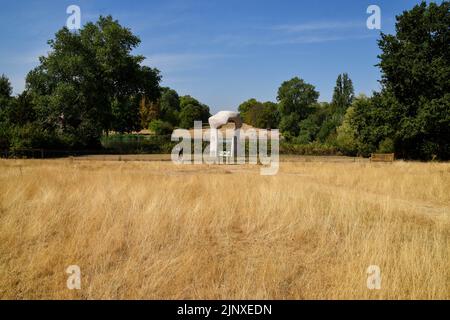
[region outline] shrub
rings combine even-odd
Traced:
[[[280,143],[280,153],[284,154],[305,155],[315,155],[319,156],[332,155],[339,155],[341,154],[336,147],[331,145],[314,142],[307,144],[299,144],[284,142]]]
[[[395,149],[394,143],[392,139],[388,138],[387,138],[380,142],[378,150],[379,153],[393,153]]]
[[[0,123],[0,150],[4,150],[9,149],[10,141],[10,128],[7,124],[3,123]]]
[[[173,127],[171,123],[160,120],[154,120],[150,122],[149,126],[149,130],[153,132],[154,134],[159,135],[168,135],[172,133],[174,128]]]

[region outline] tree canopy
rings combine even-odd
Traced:
[[[49,41],[51,49],[47,57],[40,57],[40,65],[30,72],[27,77],[26,88],[32,98],[32,102],[38,114],[38,122],[43,129],[56,132],[73,146],[85,147],[98,145],[102,132],[110,130],[121,132],[128,132],[139,129],[139,101],[144,96],[154,100],[159,97],[160,71],[141,65],[145,57],[137,55],[132,55],[131,51],[139,45],[140,41],[129,29],[123,27],[109,16],[101,18],[95,23],[89,23],[77,32],[71,32],[65,27],[56,33],[55,38]]]
[[[338,75],[336,82],[336,86],[335,86],[332,100],[332,104],[336,109],[337,112],[344,114],[346,110],[352,103],[354,96],[354,90],[352,81],[349,77],[347,73]]]
[[[450,158],[450,52],[449,48],[450,28],[450,2],[444,1],[440,4],[423,2],[412,9],[397,16],[396,29],[396,35],[382,34],[378,44],[383,53],[379,54],[383,89],[381,94],[383,98],[376,96],[374,102],[378,109],[382,108],[379,113],[368,112],[367,118],[361,118],[369,125],[367,119],[374,119],[370,126],[379,123],[376,132],[385,131],[384,139],[388,138],[394,141],[396,152],[403,157],[430,159],[433,155],[442,158]],[[392,128],[389,132],[382,130],[386,125]]]
[[[263,103],[256,100],[257,99],[252,98],[242,103],[238,108],[239,111],[244,122],[250,125],[258,128],[262,128],[269,129],[278,128],[279,122],[279,112],[277,104],[269,101]]]
[[[188,95],[180,97],[180,106],[179,123],[179,127],[188,129],[193,127],[195,121],[202,121],[203,123],[208,122],[208,118],[211,116],[210,111],[208,106],[199,102],[199,101],[192,97]]]

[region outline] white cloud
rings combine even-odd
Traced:
[[[225,34],[215,37],[212,42],[235,47],[238,46],[266,46],[296,44],[306,44],[345,40],[355,40],[369,38],[372,36],[367,34],[364,22],[352,21],[318,21],[299,24],[287,24],[256,28],[260,32],[253,32],[245,34]]]
[[[270,28],[271,30],[288,32],[291,33],[310,31],[338,30],[345,29],[357,28],[359,27],[364,28],[365,25],[364,22],[352,21],[322,21],[318,22],[312,22],[300,24],[291,24],[277,25]]]
[[[365,39],[375,37],[375,34],[352,34],[344,35],[322,34],[306,34],[304,35],[295,35],[285,36],[275,35],[259,37],[255,36],[248,36],[248,37],[228,35],[222,35],[214,39],[213,42],[227,45],[232,47],[243,46],[272,46],[283,45],[306,44],[321,43],[334,41],[357,40]]]
[[[372,38],[376,36],[372,34],[366,34],[364,35],[358,35],[336,36],[319,35],[315,36],[304,36],[275,40],[267,43],[267,45],[275,45],[296,44],[306,44],[321,43],[334,41],[357,40]]]

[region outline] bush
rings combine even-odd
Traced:
[[[101,141],[105,152],[109,153],[124,154],[141,154],[145,153],[154,154],[164,154],[171,153],[171,151],[176,144],[176,142],[172,142],[170,136],[158,135],[160,136],[150,136],[126,134],[116,134],[114,135],[102,137]]]
[[[389,138],[387,138],[380,142],[378,150],[379,153],[394,153],[395,148],[393,140]]]
[[[351,125],[352,118],[354,114],[354,107],[348,108],[343,120],[342,124],[337,128],[336,143],[337,146],[344,154],[353,156],[357,154],[358,148],[358,142],[356,136],[356,132],[355,128]]]
[[[34,149],[40,148],[49,149],[61,148],[63,146],[60,140],[53,134],[43,129],[36,124],[29,123],[23,126],[17,126],[12,128],[10,138],[10,149],[12,150],[29,149],[33,148]]]
[[[319,156],[338,155],[342,155],[336,147],[331,145],[314,142],[307,144],[298,144],[286,142],[282,142],[280,145],[280,154],[307,155],[315,155]]]
[[[0,123],[0,150],[5,150],[9,149],[10,143],[10,128],[7,124],[3,123]]]
[[[168,122],[167,122],[160,120],[154,120],[150,122],[149,126],[149,130],[153,132],[154,134],[159,135],[168,135],[172,133],[174,129],[174,127]]]

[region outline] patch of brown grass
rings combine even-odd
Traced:
[[[259,166],[222,166],[192,165],[176,166],[169,162],[132,162],[61,160],[2,160],[0,164],[0,297],[18,299],[56,298],[60,299],[123,298],[180,299],[381,299],[449,299],[450,198],[450,164],[396,162],[392,164],[305,162],[283,162],[277,176],[259,176]],[[79,265],[82,273],[82,289],[72,291],[67,289],[65,269],[70,265]],[[369,290],[366,285],[368,265],[379,265],[382,273],[382,290]]]

